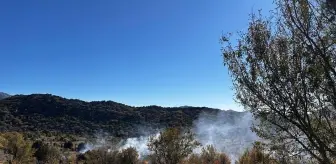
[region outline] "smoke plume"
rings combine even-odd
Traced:
[[[193,130],[196,136],[196,139],[204,146],[209,145],[213,145],[217,151],[223,152],[230,156],[233,161],[237,159],[246,149],[252,146],[252,144],[259,138],[250,129],[254,119],[251,114],[246,112],[242,113],[238,113],[229,111],[223,111],[214,116],[204,113],[200,115],[198,119],[194,122],[194,126]],[[198,149],[194,152],[199,153],[201,149]]]
[[[124,143],[120,144],[123,145],[118,149],[120,150],[125,149],[131,147],[135,148],[138,152],[140,157],[141,158],[149,154],[150,153],[147,146],[149,136],[140,136],[142,137],[134,138],[129,138],[122,142]]]
[[[202,145],[204,147],[208,145],[213,145],[217,151],[226,153],[234,161],[248,148],[252,146],[252,144],[259,138],[250,129],[253,122],[253,118],[251,114],[246,112],[222,111],[216,114],[202,113],[197,120],[194,120],[192,130],[195,134],[196,138]],[[150,154],[147,146],[149,137],[149,136],[154,133],[145,131],[146,128],[139,128],[144,135],[140,137],[136,138],[129,138],[121,141],[113,145],[112,149],[110,144],[110,146],[109,150],[120,150],[125,149],[130,147],[134,147],[138,152],[141,158]],[[108,147],[107,146],[106,137],[106,136],[100,134],[96,136],[96,141],[89,143],[87,143],[81,153],[85,153],[87,151],[104,147]],[[194,150],[195,153],[200,153],[202,148],[197,148],[199,149]],[[160,135],[157,132],[156,135]]]
[[[106,147],[111,144],[108,144],[107,142],[107,138],[108,134],[106,133],[104,133],[100,131],[101,132],[96,133],[94,140],[95,141],[91,141],[87,143],[86,142],[84,146],[80,151],[79,149],[79,153],[81,153],[82,154],[87,152],[88,151],[98,149],[105,147]]]

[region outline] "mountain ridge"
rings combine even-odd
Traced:
[[[206,112],[215,115],[221,110],[204,107],[162,107],[154,105],[149,106],[135,107],[112,101],[84,101],[77,99],[69,99],[50,94],[33,94],[29,95],[15,95],[7,98],[0,101],[0,131],[40,131],[59,132],[73,134],[93,134],[98,130],[102,130],[116,136],[125,137],[140,136],[139,127],[145,127],[149,130],[153,130],[165,127],[187,126],[191,126],[194,120],[196,120],[200,114]],[[239,115],[239,111],[233,114]]]
[[[0,100],[10,97],[11,95],[8,94],[4,92],[0,92]]]

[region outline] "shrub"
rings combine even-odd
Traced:
[[[231,159],[224,153],[220,153],[218,158],[219,162],[218,164],[230,164],[231,163]]]
[[[82,156],[80,160],[84,161],[85,164],[118,164],[117,158],[118,152],[116,151],[110,152],[106,152],[108,151],[100,149],[98,150],[92,150],[87,152]]]
[[[202,162],[200,156],[197,154],[191,154],[188,159],[183,163],[188,164],[202,164]]]
[[[191,154],[187,160],[182,163],[184,164],[230,164],[231,162],[230,158],[225,154],[223,153],[217,152],[215,148],[211,145],[209,145],[204,148],[202,148],[202,150],[201,154]]]
[[[138,157],[139,159],[139,155],[136,149],[132,147],[129,148],[125,149],[124,149],[120,152],[118,154],[118,163],[123,164],[137,164],[139,162]]]
[[[262,148],[258,145],[256,145],[250,150],[246,150],[242,156],[236,162],[236,164],[277,164],[276,160],[270,157],[270,155],[263,152]]]
[[[192,153],[193,149],[199,146],[200,145],[194,138],[194,134],[189,131],[183,132],[179,129],[175,128],[168,128],[168,129],[162,132],[161,131],[159,136],[154,136],[150,137],[148,145],[149,150],[153,152],[153,153],[151,157],[153,163],[164,164],[175,164],[180,163],[183,159],[187,157]]]
[[[215,161],[217,160],[217,155],[218,155],[215,149],[212,145],[208,145],[206,148],[202,148],[201,159],[202,163],[207,163],[211,164],[216,162]]]
[[[73,145],[74,146],[72,142],[71,141],[67,141],[63,144],[63,148],[67,149],[71,149],[69,150],[73,149]]]
[[[45,164],[58,164],[61,158],[61,152],[56,147],[45,144],[41,144],[43,145],[36,151],[35,156],[40,163]]]
[[[6,133],[0,134],[0,144],[1,148],[5,150],[5,152],[11,155],[12,155],[12,159],[9,162],[13,164],[30,164],[35,162],[35,160],[33,156],[34,151],[30,143],[24,140],[24,138],[22,134],[15,132],[8,132]]]
[[[32,145],[32,148],[37,149],[41,148],[41,147],[43,144],[44,143],[40,140],[35,141]]]

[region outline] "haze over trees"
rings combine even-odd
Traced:
[[[237,100],[261,122],[254,126],[254,130],[261,137],[267,140],[266,145],[269,150],[277,152],[277,158],[283,163],[290,163],[297,160],[302,162],[306,161],[328,164],[336,160],[336,36],[336,4],[335,0],[275,0],[277,7],[272,13],[273,17],[267,19],[260,14],[252,14],[247,32],[240,32],[237,44],[233,44],[228,36],[223,36],[221,40],[223,45],[222,50],[225,65],[229,70],[236,93]]]
[[[134,107],[111,101],[99,101],[87,102],[79,100],[65,98],[49,94],[34,94],[30,95],[17,95],[4,99],[0,101],[0,131],[38,132],[58,133],[82,135],[93,135],[99,131],[107,132],[118,137],[137,137],[142,134],[137,127],[146,127],[146,131],[149,132],[158,128],[181,126],[191,126],[193,121],[197,119],[199,114],[205,112],[216,115],[221,110],[203,107],[174,107],[170,108],[157,106]],[[240,115],[238,111],[231,114]]]
[[[239,119],[244,117],[247,113],[232,111],[223,111],[216,109],[201,107],[173,107],[169,108],[157,106],[133,107],[111,101],[102,101],[88,102],[71,99],[66,99],[61,97],[48,94],[34,94],[32,95],[15,95],[0,101],[0,125],[1,134],[7,135],[7,131],[18,131],[20,136],[24,139],[24,145],[29,144],[31,149],[28,153],[27,159],[32,158],[31,162],[48,163],[92,163],[96,164],[105,163],[115,163],[128,164],[130,160],[136,163],[142,160],[154,162],[159,161],[162,163],[194,163],[193,160],[204,161],[230,161],[229,157],[233,155],[230,150],[226,156],[221,146],[217,145],[212,146],[220,149],[204,149],[203,154],[193,154],[193,149],[198,146],[196,139],[191,131],[185,131],[185,129],[199,127],[196,132],[201,143],[207,143],[203,146],[218,142],[215,135],[212,141],[208,140],[212,134],[206,135],[200,132],[206,124],[212,124],[207,119],[213,120],[216,125],[212,130],[218,130],[220,124],[226,125],[231,128],[235,126],[239,127]],[[15,162],[14,153],[8,151],[7,143],[8,139],[0,138],[0,162],[3,161]],[[150,134],[151,128],[145,125],[150,125],[158,127],[162,129],[169,128],[167,131],[161,131],[160,137],[147,140],[147,136],[138,136],[144,131]],[[140,147],[133,148],[131,142],[138,142],[137,139],[141,139]],[[141,146],[148,142],[150,149]],[[226,117],[218,123],[219,116],[224,116]],[[250,140],[242,145],[244,146],[252,144]],[[235,154],[233,160],[238,158],[240,154]],[[232,133],[237,132],[231,130]],[[244,125],[245,128],[249,125]]]
[[[253,125],[253,129],[263,141],[253,143],[253,148],[247,149],[234,163],[239,164],[335,164],[336,158],[336,0],[274,0],[277,8],[272,12],[272,16],[268,18],[259,14],[252,14],[247,31],[240,32],[237,42],[230,40],[230,34],[221,38],[224,65],[228,67],[236,93],[236,98],[248,111],[252,113],[257,122]],[[218,114],[219,110],[202,107],[178,107],[166,108],[157,106],[133,107],[111,101],[100,101],[88,102],[60,97],[47,94],[19,95],[12,96],[0,94],[0,149],[0,163],[4,154],[7,163],[18,164],[44,163],[49,164],[67,163],[72,164],[137,164],[141,163],[164,164],[227,164],[233,162],[228,155],[215,149],[216,145],[200,145],[193,132],[186,130],[201,113],[206,112],[209,116]],[[148,156],[140,156],[139,152],[133,147],[123,148],[119,139],[114,146],[106,143],[100,147],[95,147],[81,152],[87,145],[79,139],[81,135],[92,135],[98,130],[108,131],[116,139],[139,136],[138,126],[148,127],[148,131],[157,128],[166,128],[148,139]],[[200,152],[194,152],[196,148],[202,147]],[[236,116],[239,112],[229,112]],[[224,144],[219,142],[213,144]]]
[[[131,147],[119,149],[106,149],[102,147],[88,151],[84,153],[79,153],[68,149],[64,149],[59,145],[57,146],[56,142],[44,141],[36,140],[33,145],[31,144],[33,140],[23,136],[22,134],[14,132],[0,133],[0,151],[5,150],[10,157],[3,161],[0,158],[0,162],[3,162],[7,164],[31,164],[35,163],[46,164],[144,164],[148,163],[157,164],[230,164],[231,160],[225,153],[217,151],[212,145],[203,145],[202,151],[198,153],[193,152],[194,148],[201,146],[194,137],[193,133],[189,131],[185,131],[178,128],[168,128],[160,133],[159,135],[149,138],[148,142],[150,153],[147,157],[140,157],[138,152],[135,148]],[[238,164],[248,164],[267,163],[276,164],[278,162],[270,157],[257,143],[252,149],[246,151],[235,163]]]
[[[201,145],[194,139],[194,134],[190,131],[183,132],[181,129],[173,128],[169,128],[162,132],[157,136],[154,136],[150,137],[148,145],[148,149],[153,152],[153,156],[152,154],[151,159],[154,163],[161,164],[174,164],[179,163],[184,159],[188,157],[193,151],[196,148]]]

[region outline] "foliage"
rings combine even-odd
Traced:
[[[117,137],[136,137],[142,134],[136,127],[146,127],[149,132],[159,128],[177,126],[191,126],[193,121],[197,118],[200,113],[206,112],[216,114],[220,110],[203,107],[181,107],[168,108],[156,106],[134,107],[129,106],[111,101],[98,101],[88,102],[71,99],[66,99],[61,97],[48,94],[34,94],[30,95],[15,95],[0,101],[0,131],[4,131],[37,132],[44,133],[49,136],[54,136],[57,134],[94,135],[99,129]]]
[[[83,160],[85,164],[109,164],[113,163],[118,164],[117,157],[118,153],[117,151],[109,152],[105,150],[100,149],[98,150],[92,150],[85,153],[83,159],[81,160]]]
[[[135,164],[139,163],[139,159],[138,161],[139,155],[136,149],[132,147],[129,148],[125,149],[123,149],[118,155],[118,162],[121,164]]]
[[[70,150],[74,148],[74,146],[72,142],[70,141],[66,141],[63,145],[64,148],[66,149],[70,149]]]
[[[35,156],[40,163],[43,164],[58,164],[61,158],[61,152],[56,147],[45,144],[42,144],[40,148],[35,152]]]
[[[19,164],[23,163],[28,164],[36,162],[33,156],[34,151],[32,148],[30,143],[24,140],[23,135],[19,133],[15,132],[6,132],[8,133],[4,133],[0,134],[0,138],[1,140],[0,144],[5,152],[11,155],[12,155],[12,159],[10,159],[10,163],[14,163]]]
[[[89,151],[85,153],[81,159],[78,161],[82,161],[82,163],[89,164],[112,164],[110,163],[117,164],[139,164],[138,153],[135,148],[126,148],[128,149],[124,149],[121,151],[112,151],[110,152],[102,149]]]
[[[7,145],[7,141],[8,142],[6,138],[0,135],[0,149],[5,149]]]
[[[227,66],[232,77],[233,83],[238,101],[261,122],[253,127],[260,137],[269,141],[268,146],[284,155],[293,156],[302,160],[306,159],[310,162],[313,158],[321,163],[327,164],[336,159],[336,112],[336,23],[335,18],[336,12],[335,1],[311,0],[275,0],[277,7],[269,19],[252,14],[247,32],[240,33],[237,45],[231,44],[229,39],[226,35],[221,39],[223,46],[222,50],[225,66]]]
[[[218,162],[219,160],[218,164],[230,164],[231,162],[231,158],[230,160],[229,156],[224,153],[220,153],[218,157]]]
[[[200,145],[194,138],[194,134],[190,131],[186,131],[184,132],[177,128],[169,128],[164,131],[160,132],[159,136],[154,136],[150,137],[148,145],[148,149],[153,152],[152,159],[153,162],[157,164],[176,164],[180,162],[185,158],[192,153],[193,149],[199,146]]]
[[[221,164],[229,164],[232,162],[226,154],[217,152],[215,148],[211,145],[209,145],[204,148],[202,148],[202,152],[200,156],[202,163]]]
[[[271,157],[271,155],[264,152],[263,148],[258,144],[257,144],[250,150],[246,150],[242,156],[236,162],[236,164],[278,164],[279,162]],[[293,163],[288,161],[289,162],[281,162],[284,163]]]
[[[211,145],[207,145],[207,146],[202,148],[202,152],[199,154],[191,154],[188,158],[184,163],[185,164],[231,164],[231,160],[230,159],[225,153],[217,152],[215,148]]]
[[[183,164],[202,164],[202,160],[201,160],[199,155],[198,154],[194,154],[194,153],[190,155],[187,160],[184,161]]]
[[[89,151],[83,154],[81,154],[75,151],[68,151],[60,152],[64,145],[59,145],[57,147],[44,143],[40,140],[35,141],[36,150],[34,155],[38,163],[43,164],[63,164],[65,163],[76,164],[138,164],[142,163],[163,164],[230,164],[231,162],[229,157],[225,153],[217,152],[215,148],[211,145],[209,145],[203,148],[200,154],[192,154],[192,151],[200,145],[194,138],[192,133],[175,128],[170,128],[165,131],[161,132],[159,136],[155,136],[151,137],[148,143],[150,150],[154,153],[148,158],[143,158],[141,162],[139,155],[136,149],[131,147],[118,151],[111,151],[108,147]],[[21,134],[17,133],[6,134],[8,133],[0,135],[7,142],[0,142],[5,144],[5,150],[14,156],[9,162],[13,164],[18,164],[25,163],[23,164],[36,163],[34,158],[31,153],[30,156],[24,155],[15,155],[14,151],[21,151],[21,149],[26,150],[32,147],[29,143],[29,147],[13,146],[14,145],[24,145],[23,139]],[[274,164],[285,163],[296,164],[295,161],[281,161],[279,162],[269,155],[265,151],[261,144],[257,142],[251,150],[246,151],[243,155],[237,162],[237,164]],[[15,140],[16,144],[12,144]]]
[[[215,149],[212,145],[209,145],[204,148],[202,148],[201,159],[202,163],[215,163],[215,162],[217,159],[217,153]]]
[[[39,140],[35,141],[32,145],[32,148],[36,149],[40,149],[42,147],[43,143],[41,140]]]

